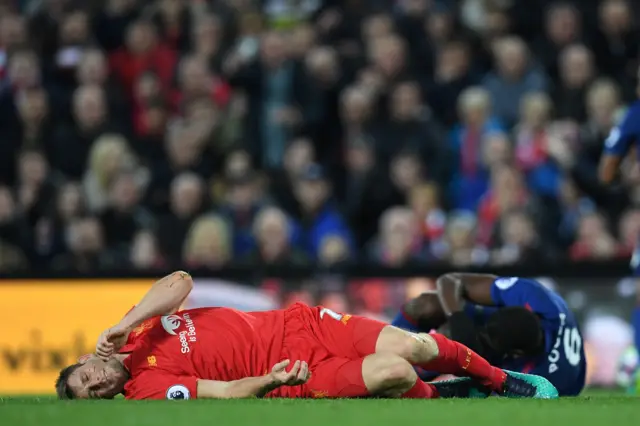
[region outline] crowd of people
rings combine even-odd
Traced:
[[[544,0],[191,0],[111,0],[80,2],[69,0],[1,0],[0,5],[0,272],[27,269],[89,272],[114,269],[222,268],[226,265],[307,264],[365,260],[391,266],[442,261],[457,266],[502,265],[549,260],[628,257],[640,231],[640,173],[630,161],[623,179],[613,190],[599,186],[595,173],[603,143],[625,106],[635,100],[640,40],[638,4],[629,0],[583,0],[572,2]]]

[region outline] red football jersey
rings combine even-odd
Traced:
[[[124,363],[131,376],[125,387],[125,398],[130,399],[197,399],[197,379],[228,381],[267,374],[272,365],[280,361],[284,336],[284,311],[251,312],[247,313],[227,308],[201,308],[181,311],[171,315],[153,318],[143,323],[131,332],[127,343],[120,352],[129,354]]]

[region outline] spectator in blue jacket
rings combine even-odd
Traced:
[[[483,146],[489,135],[505,132],[503,126],[492,114],[492,100],[488,91],[480,87],[472,87],[463,91],[458,100],[458,108],[461,122],[453,128],[450,137],[450,146],[452,151],[459,153],[456,163],[457,163],[449,189],[452,206],[456,209],[475,210],[481,197],[487,189],[488,181],[488,174],[482,162]]]
[[[325,171],[323,167],[317,164],[310,164],[302,173],[295,184],[295,195],[301,207],[302,212],[301,227],[294,237],[294,241],[306,251],[310,257],[317,259],[321,248],[322,241],[327,237],[332,236],[339,237],[346,241],[350,251],[354,250],[353,245],[352,233],[343,217],[332,200],[332,190]]]

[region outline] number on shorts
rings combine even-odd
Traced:
[[[344,316],[335,312],[330,309],[324,308],[322,308],[320,312],[320,318],[323,319],[325,314],[337,321],[341,321],[343,317]]]
[[[582,339],[579,332],[576,328],[569,328],[564,333],[564,345],[565,355],[568,362],[571,366],[576,366],[581,362],[581,357]]]

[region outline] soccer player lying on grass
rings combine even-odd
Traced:
[[[437,281],[437,292],[424,294],[409,302],[391,324],[417,333],[438,328],[446,322],[449,326],[451,338],[464,344],[497,366],[510,370],[542,376],[549,380],[558,390],[561,396],[574,396],[580,393],[585,384],[586,362],[581,334],[574,316],[561,296],[534,280],[514,277],[506,278],[485,274],[451,273],[439,277]],[[421,377],[428,379],[435,375],[428,372],[421,372]]]
[[[411,333],[368,318],[338,314],[326,309],[298,304],[284,310],[245,313],[226,308],[202,308],[176,312],[192,289],[192,278],[184,272],[176,272],[158,281],[137,305],[117,324],[100,335],[96,348],[96,353],[62,370],[55,387],[61,399],[111,398],[123,392],[127,399],[166,399],[269,397],[302,398],[324,397],[341,398],[370,396],[420,398],[485,396],[491,392],[518,397],[556,397],[556,390],[545,379],[530,375],[513,374],[492,366],[484,359],[466,347],[443,336]],[[431,384],[419,380],[412,365],[435,371],[469,377],[458,381]]]

